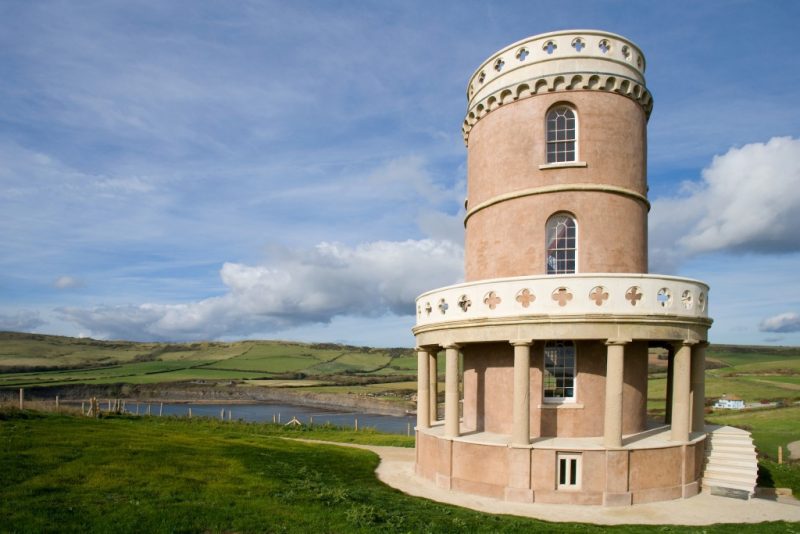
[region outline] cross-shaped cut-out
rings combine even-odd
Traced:
[[[573,46],[577,52],[580,52],[585,46],[585,44],[579,39],[577,39],[573,44]]]
[[[425,306],[425,310],[427,315],[430,316],[430,315],[432,311],[432,307],[430,303],[431,302],[426,302]]]
[[[597,306],[602,306],[605,301],[609,298],[609,294],[605,290],[604,286],[595,286],[590,293],[589,298],[594,301]]]
[[[693,302],[692,295],[690,291],[687,290],[683,292],[681,299],[683,304],[686,309],[691,309],[692,307]]]
[[[502,59],[498,59],[494,66],[494,67],[497,72],[503,71],[502,70],[505,64],[503,60]]]
[[[628,289],[624,297],[630,302],[632,306],[636,306],[638,302],[642,299],[643,295],[639,287],[633,286]]]
[[[516,301],[518,302],[525,308],[529,307],[530,304],[535,301],[536,297],[533,293],[531,293],[529,289],[525,288],[518,293],[516,297]]]
[[[554,52],[557,47],[557,46],[553,41],[549,41],[544,45],[544,49],[548,55],[550,55]]]
[[[560,307],[564,307],[568,302],[572,300],[573,296],[569,289],[565,287],[560,287],[553,292],[552,297],[553,300],[557,301]]]
[[[493,311],[499,303],[500,304],[502,300],[494,291],[490,291],[484,298],[484,303]]]
[[[600,49],[603,54],[607,53],[610,49],[610,46],[607,40],[606,41],[605,39],[600,41],[599,46]]]
[[[420,317],[421,317],[421,313],[422,311],[420,306],[418,304],[417,309],[417,316]]]
[[[449,306],[445,300],[444,298],[441,298],[439,302],[438,307],[441,313],[445,314]]]
[[[524,49],[521,49],[517,55],[519,61],[524,61],[529,54],[528,50],[523,48]]]
[[[468,309],[471,305],[471,300],[467,297],[466,293],[459,298],[458,305],[462,310],[463,312],[467,312]]]

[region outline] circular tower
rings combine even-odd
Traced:
[[[417,474],[446,488],[522,501],[623,504],[690,496],[698,491],[704,450],[703,381],[704,348],[709,326],[706,285],[694,280],[647,274],[647,235],[646,126],[653,102],[644,80],[645,58],[637,46],[619,35],[591,30],[572,30],[538,35],[510,45],[483,62],[469,80],[463,133],[468,152],[468,191],[465,221],[465,283],[428,292],[418,297],[416,335],[419,359]],[[667,349],[670,375],[664,421],[647,420],[648,354],[651,347]],[[445,350],[444,420],[438,420],[437,357]]]

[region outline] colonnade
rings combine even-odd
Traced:
[[[704,376],[705,349],[707,342],[687,341],[674,343],[676,350],[674,360],[671,399],[671,418],[670,439],[677,442],[687,442],[691,432],[702,432],[704,428],[705,387]],[[606,366],[603,443],[606,448],[622,448],[623,399],[625,348],[631,339],[609,339],[605,341],[607,349]],[[513,409],[511,442],[513,446],[530,446],[530,368],[532,340],[511,340],[514,351]],[[437,356],[440,350],[439,346],[417,347],[418,364],[417,429],[428,429],[437,419]],[[456,344],[445,345],[445,390],[444,435],[447,439],[460,436],[459,393],[459,381],[458,362],[460,346]]]

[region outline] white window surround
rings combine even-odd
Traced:
[[[557,488],[560,490],[580,490],[581,486],[582,464],[581,453],[563,453],[559,452],[557,455],[556,476]]]
[[[556,212],[547,219],[545,227],[545,249],[546,255],[545,274],[549,275],[566,274],[575,274],[579,272],[578,235],[578,225],[575,216],[568,212]],[[558,236],[559,228],[563,225],[563,231],[567,232],[565,236]],[[569,235],[570,229],[574,235]]]
[[[577,408],[584,405],[576,403],[577,397],[577,347],[573,341],[547,341],[543,352],[542,375],[542,403],[555,407],[562,405],[571,405]],[[548,349],[556,351],[556,357],[563,362],[564,357],[571,357],[572,366],[570,370],[566,365],[551,365],[554,372],[548,372],[548,359],[547,355]],[[562,394],[561,396],[547,396],[548,384],[548,376],[554,390],[571,390],[571,395]],[[565,349],[562,353],[559,349]],[[560,363],[557,359],[555,363]]]
[[[579,120],[577,110],[571,104],[563,102],[550,107],[545,114],[545,161],[546,165],[562,166],[566,164],[579,162]],[[559,128],[557,124],[560,117],[564,118],[565,124],[564,128]],[[552,124],[550,120],[556,120],[556,125]],[[559,155],[563,155],[564,159],[559,160]],[[569,121],[572,121],[572,127],[569,126]]]

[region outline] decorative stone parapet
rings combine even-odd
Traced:
[[[594,90],[615,92],[638,101],[649,117],[653,105],[652,97],[646,88],[644,74],[646,63],[641,50],[632,42],[616,34],[594,30],[569,30],[538,35],[517,42],[499,51],[486,60],[471,77],[467,88],[468,108],[462,129],[466,144],[471,129],[477,121],[491,111],[507,103],[545,92],[577,90]]]
[[[417,298],[417,327],[441,325],[470,320],[557,316],[671,316],[694,319],[708,319],[708,286],[700,281],[669,276],[642,274],[593,273],[589,274],[534,276],[491,279],[439,288],[425,293]]]

